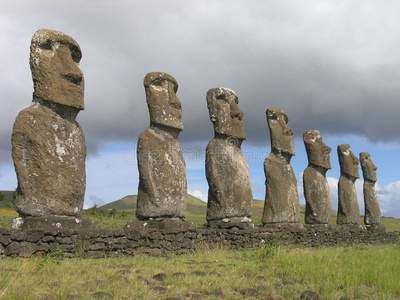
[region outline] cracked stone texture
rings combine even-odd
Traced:
[[[16,199],[16,208],[21,216],[35,216],[60,215],[80,217],[82,213],[86,183],[85,167],[86,149],[85,140],[81,127],[76,121],[76,117],[79,111],[83,109],[83,98],[84,86],[83,75],[79,65],[81,54],[79,46],[72,38],[60,32],[49,30],[38,30],[32,38],[30,63],[34,85],[33,101],[31,106],[21,111],[15,120],[12,137],[12,154],[18,181],[18,195]]]
[[[206,150],[206,176],[209,186],[207,212],[207,222],[233,218],[243,218],[247,221],[251,216],[251,209],[253,196],[248,164],[241,149],[241,144],[246,138],[243,121],[243,113],[238,106],[238,98],[234,91],[230,89],[221,87],[210,89],[207,93],[207,104],[209,111],[210,119],[214,126],[215,138],[210,141]]]
[[[359,168],[358,170],[359,160],[353,153],[349,144],[340,144],[337,148],[341,173],[338,184],[338,202],[337,224],[341,225],[354,224],[358,224],[358,221],[360,213],[355,185],[355,181],[359,178]]]
[[[360,152],[360,159],[364,182],[363,185],[364,202],[365,208],[364,223],[367,225],[376,225],[380,224],[381,220],[381,211],[376,192],[375,187],[377,180],[377,173],[376,175],[377,168],[371,159],[370,153],[366,152]]]
[[[176,94],[178,87],[177,81],[169,74],[158,72],[147,73],[144,79],[145,92],[150,115],[150,127],[139,136],[137,150],[137,154],[139,174],[139,182],[137,202],[137,210],[136,215],[139,220],[147,220],[151,218],[185,218],[186,210],[187,183],[186,176],[186,166],[181,148],[178,142],[178,136],[183,127],[181,103]]]
[[[297,179],[290,163],[291,157],[295,155],[293,135],[292,129],[287,125],[288,121],[288,116],[284,110],[277,108],[268,108],[266,112],[268,125],[270,130],[271,148],[271,152],[264,162],[264,170],[266,178],[266,193],[264,209],[262,219],[262,224],[281,223],[300,223],[300,213],[299,200],[297,188]]]
[[[303,174],[303,189],[306,202],[305,217],[305,222],[308,224],[328,224],[330,221],[332,210],[332,204],[329,186],[326,177],[326,173],[331,167],[329,154],[332,149],[325,144],[319,131],[315,130],[311,130],[304,132],[303,137],[309,163]]]

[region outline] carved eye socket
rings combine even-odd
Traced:
[[[161,80],[157,79],[156,79],[151,83],[155,86],[162,86],[162,84]]]
[[[53,49],[53,42],[51,40],[47,40],[43,42],[39,45],[39,49],[40,48],[44,50],[48,50],[52,51]]]
[[[269,118],[272,120],[277,120],[278,119],[278,115],[274,113],[273,113],[269,115]]]
[[[216,99],[219,100],[227,101],[228,100],[225,94],[220,94],[216,96]]]
[[[75,46],[70,46],[71,56],[74,62],[79,63],[81,59],[82,55],[80,50]]]
[[[155,79],[155,80],[151,82],[150,87],[156,90],[157,91],[162,91],[163,87],[162,86],[162,81],[159,79]]]

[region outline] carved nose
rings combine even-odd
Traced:
[[[57,56],[61,65],[61,74],[60,74],[62,78],[74,84],[79,85],[81,84],[83,79],[83,75],[82,71],[79,66],[79,64],[74,61],[71,55],[71,51],[68,46],[62,45],[57,49]]]
[[[326,146],[324,150],[325,155],[326,154],[329,154],[332,150],[333,149],[328,146]]]
[[[238,107],[236,103],[232,104],[231,105],[231,117],[234,118],[241,120],[243,119],[244,114],[242,110]]]
[[[169,96],[170,102],[169,100],[169,105],[177,109],[181,109],[181,103],[178,97],[176,96],[173,84],[171,83],[169,83],[168,90]]]

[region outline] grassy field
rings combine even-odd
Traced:
[[[0,267],[0,299],[31,299],[52,300],[85,299],[268,299],[268,295],[280,295],[287,299],[298,299],[303,292],[312,290],[325,300],[347,297],[351,299],[400,299],[400,244],[372,246],[362,246],[303,249],[283,247],[277,244],[273,244],[250,251],[235,251],[227,250],[222,247],[210,248],[203,244],[195,254],[171,255],[160,257],[138,255],[130,257],[96,259],[64,258],[62,251],[43,258],[3,258]],[[136,200],[133,195],[122,199],[117,211],[113,205],[85,212],[85,217],[96,218],[99,228],[122,229],[125,222],[136,220],[131,202]],[[188,201],[188,220],[199,226],[205,223],[205,214],[206,206],[191,195]],[[10,209],[0,208],[0,228],[10,228],[11,219],[17,216],[16,212]],[[382,222],[389,231],[400,230],[400,219],[383,218]],[[263,201],[254,201],[253,214],[261,216]],[[260,225],[260,217],[252,218],[256,225]]]
[[[3,259],[0,268],[0,299],[45,299],[49,300],[64,299],[267,299],[270,294],[280,295],[287,299],[298,299],[303,292],[312,290],[325,300],[347,297],[351,299],[398,299],[400,294],[400,245],[367,246],[309,249],[291,249],[274,244],[251,251],[237,252],[220,249],[200,248],[197,253],[177,256],[156,257],[139,255],[131,257],[100,259],[62,259],[62,253],[47,258],[13,259]]]

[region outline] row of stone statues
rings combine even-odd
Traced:
[[[76,120],[77,113],[84,108],[84,78],[80,68],[81,50],[76,41],[63,33],[51,30],[37,30],[31,41],[30,63],[34,85],[33,101],[31,106],[21,111],[15,122],[12,137],[12,153],[18,181],[17,211],[26,223],[37,223],[37,219],[49,216],[59,216],[59,222],[72,222],[81,217],[85,190],[85,166],[86,148],[83,132]],[[145,223],[163,220],[184,220],[186,212],[187,183],[185,161],[177,138],[183,127],[181,103],[177,96],[178,82],[170,75],[158,71],[145,75],[144,82],[147,103],[150,115],[150,126],[140,135],[137,145],[139,180],[136,217]],[[238,98],[234,91],[226,88],[213,88],[208,91],[206,97],[211,122],[214,126],[215,135],[206,148],[206,176],[209,186],[207,210],[207,221],[210,227],[225,228],[236,226],[242,228],[253,227],[251,220],[251,209],[253,197],[248,165],[241,149],[241,144],[246,138],[243,122],[243,113],[238,106]],[[271,154],[265,159],[266,193],[262,223],[272,227],[285,225],[300,228],[300,216],[296,177],[290,164],[291,157],[295,155],[293,135],[286,112],[278,108],[270,108],[266,111],[271,140]],[[330,148],[323,143],[321,135],[316,129],[303,133],[309,164],[304,173],[304,193],[306,200],[306,224],[324,225],[329,224],[332,206],[329,189],[325,175],[330,166]],[[349,145],[339,145],[338,150],[340,166],[338,224],[358,224],[359,210],[354,184],[358,176],[358,160],[353,154]],[[376,180],[376,168],[373,164],[368,153],[361,153],[360,157],[364,173],[365,225],[380,224],[380,211],[374,187]]]

